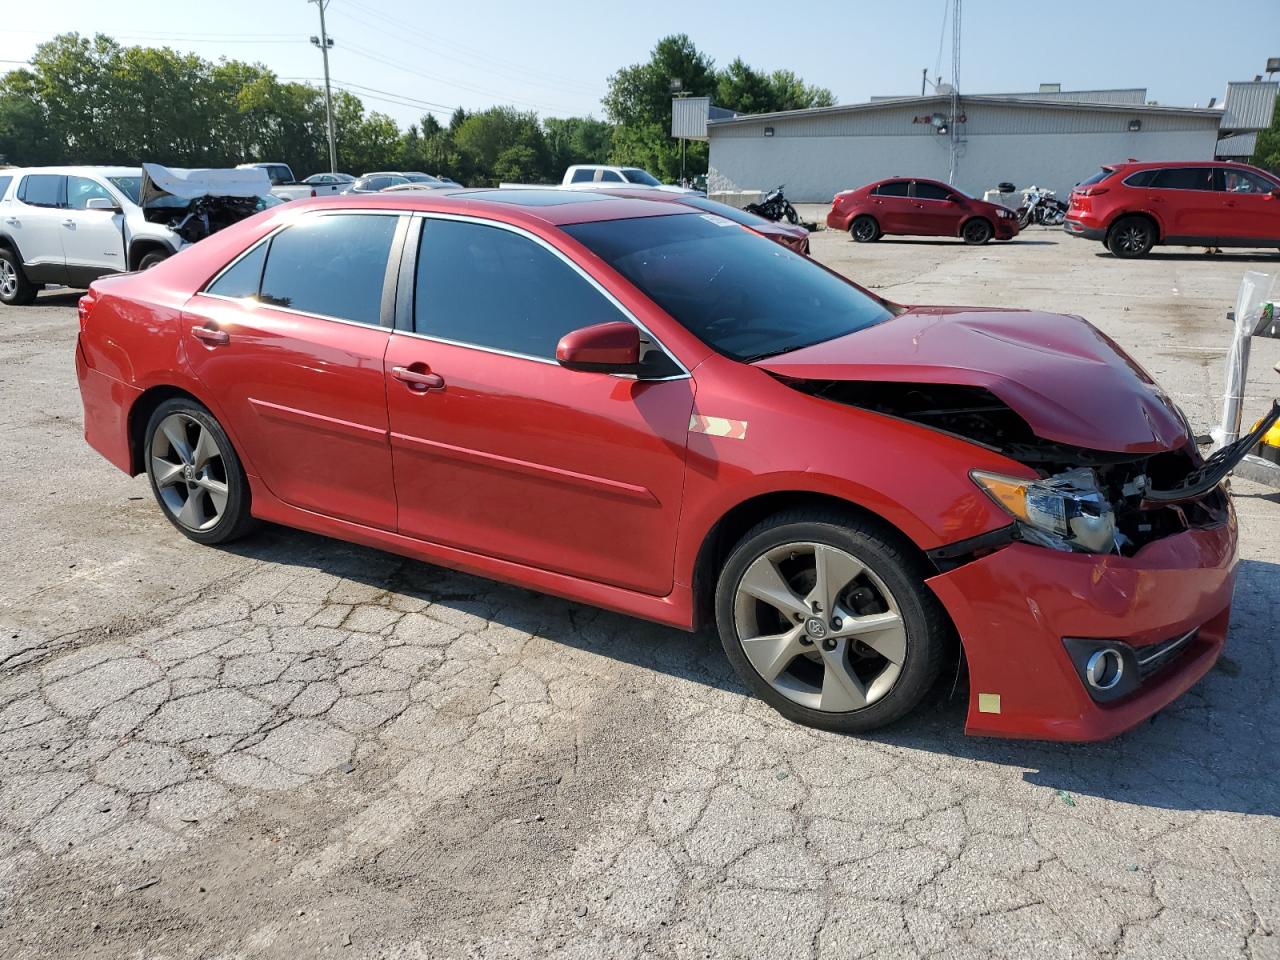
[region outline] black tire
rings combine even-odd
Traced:
[[[148,478],[156,500],[166,518],[189,539],[207,545],[227,543],[244,536],[258,525],[250,513],[250,489],[240,460],[226,433],[213,415],[201,404],[191,398],[179,397],[162,402],[151,415],[146,426],[144,455]],[[200,529],[194,529],[180,521],[162,493],[157,473],[161,465],[154,450],[161,424],[175,415],[184,417],[210,432],[216,444],[221,462],[219,479],[226,484],[226,506],[213,524]],[[191,484],[187,483],[187,496],[191,495]]]
[[[1114,256],[1125,259],[1142,257],[1149,253],[1155,241],[1155,225],[1145,217],[1135,216],[1126,216],[1116,221],[1108,231],[1105,242],[1108,249]]]
[[[1030,224],[1032,216],[1030,209],[1026,207],[1021,207],[1016,211],[1017,221],[1020,229],[1024,229]]]
[[[27,279],[20,258],[14,251],[7,247],[0,247],[0,285],[0,303],[10,306],[23,306],[31,304],[36,299],[38,288]]]
[[[964,224],[961,230],[961,236],[966,245],[982,245],[988,243],[994,235],[992,224],[984,218],[975,217]]]
[[[786,201],[784,211],[785,218],[788,223],[792,225],[797,225],[801,222],[798,213],[790,203]]]
[[[882,233],[878,223],[872,216],[863,214],[853,220],[849,228],[851,237],[855,242],[864,243],[876,241],[881,237]]]
[[[953,645],[951,623],[940,602],[923,582],[930,573],[910,545],[891,529],[875,521],[833,510],[805,509],[782,512],[761,522],[745,534],[723,565],[717,583],[715,603],[717,627],[726,655],[749,689],[781,714],[796,723],[841,733],[857,733],[879,728],[901,718],[919,704],[936,680]],[[751,664],[739,639],[735,613],[738,587],[750,565],[770,550],[801,542],[825,544],[852,555],[879,578],[893,594],[906,631],[906,653],[897,679],[883,696],[861,708],[845,712],[833,712],[809,708],[778,692]]]
[[[171,255],[168,252],[160,250],[154,250],[145,254],[140,260],[138,264],[138,269],[140,272],[145,271],[165,260]]]

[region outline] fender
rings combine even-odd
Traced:
[[[13,249],[24,266],[26,265],[26,259],[21,250],[20,246],[14,237],[8,231],[0,230],[0,244],[6,245]]]

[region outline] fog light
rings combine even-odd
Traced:
[[[1085,675],[1090,686],[1100,691],[1110,691],[1120,683],[1124,673],[1124,660],[1114,648],[1104,648],[1093,653],[1088,659],[1085,670]]]

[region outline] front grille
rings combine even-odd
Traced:
[[[1184,634],[1150,646],[1135,648],[1139,675],[1143,681],[1176,659],[1181,652],[1196,638],[1199,628],[1194,628]]]

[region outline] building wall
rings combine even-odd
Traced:
[[[790,200],[828,203],[836,192],[890,176],[918,176],[947,181],[950,162],[948,136],[938,134],[926,123],[913,123],[913,117],[930,112],[928,106],[919,105],[878,110],[818,114],[765,121],[710,126],[709,191],[760,190],[784,183]],[[1034,184],[1065,193],[1105,163],[1132,158],[1142,160],[1213,159],[1218,138],[1217,120],[1212,117],[1102,111],[978,106],[967,107],[954,185],[976,197],[1003,180],[1023,187]],[[1137,116],[1143,129],[1129,133],[1127,125]],[[764,136],[766,125],[774,128],[773,136]]]

